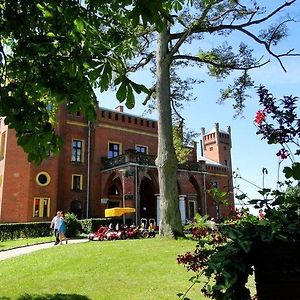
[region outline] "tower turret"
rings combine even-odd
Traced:
[[[231,169],[231,129],[229,125],[226,131],[219,129],[219,123],[215,123],[215,125],[213,129],[206,133],[204,128],[201,128],[202,139],[203,143],[204,156],[211,160],[227,166]]]

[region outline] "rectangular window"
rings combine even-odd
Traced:
[[[72,162],[76,162],[78,163],[83,162],[83,141],[81,140],[73,139],[72,142]]]
[[[117,143],[109,143],[108,148],[108,158],[111,158],[119,156],[121,151],[120,152],[121,144]]]
[[[82,175],[78,174],[72,174],[72,190],[78,191],[82,190]]]
[[[33,216],[36,217],[49,217],[50,215],[50,198],[43,198],[38,197],[34,198]]]
[[[136,152],[139,153],[147,154],[147,147],[146,146],[136,145]]]

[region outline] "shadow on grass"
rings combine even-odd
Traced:
[[[54,294],[32,295],[26,294],[17,298],[17,300],[92,300],[86,296],[82,295],[74,294]],[[0,296],[0,300],[12,300],[11,298],[3,296]]]

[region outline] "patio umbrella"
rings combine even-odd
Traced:
[[[127,213],[134,213],[136,211],[135,208],[127,207],[114,207],[116,208],[106,209],[105,210],[105,217],[118,217],[122,216]]]

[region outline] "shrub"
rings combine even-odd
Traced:
[[[50,228],[50,222],[32,222],[28,223],[22,223],[4,224],[0,224],[0,241],[11,240],[21,238],[27,238],[42,237],[49,236],[52,234],[52,230]]]
[[[75,214],[73,213],[68,213],[65,215],[65,219],[67,224],[66,236],[69,237],[74,237],[78,236],[81,232],[81,225],[78,220]]]
[[[118,224],[117,223],[121,224],[123,222],[122,219],[118,218],[113,218],[115,219],[109,218],[92,218],[90,219],[85,219],[79,220],[79,221],[81,225],[81,232],[87,234],[96,231],[101,225],[105,226],[106,224],[107,226],[111,223],[114,225]]]

